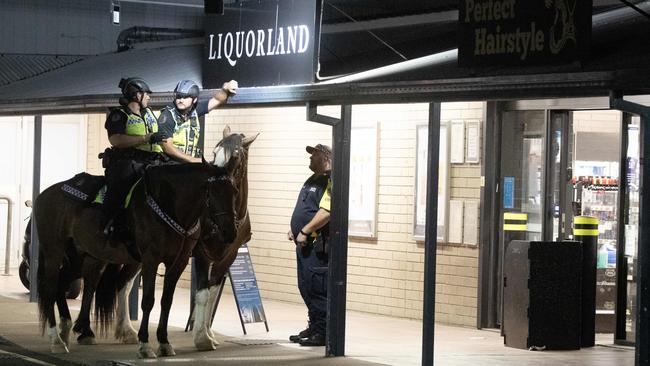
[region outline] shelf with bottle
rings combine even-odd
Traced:
[[[592,190],[611,191],[618,191],[618,178],[609,176],[573,176],[571,181],[575,188],[576,184],[581,184],[583,188]]]

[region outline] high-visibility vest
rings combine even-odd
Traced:
[[[175,126],[173,137],[173,143],[176,148],[185,154],[191,156],[196,157],[200,157],[199,142],[200,130],[199,117],[195,109],[191,113],[188,118],[184,120],[176,108],[172,106],[165,107],[171,114],[174,120]]]
[[[151,133],[158,132],[158,128],[157,119],[152,110],[146,107],[142,117],[134,113],[127,109],[119,109],[127,115],[127,120],[125,134],[129,135],[144,136]],[[162,147],[158,144],[143,143],[135,147],[137,149],[152,152],[162,153],[163,151]]]

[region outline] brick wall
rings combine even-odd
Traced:
[[[379,131],[378,179],[377,194],[377,236],[373,238],[350,237],[348,259],[348,309],[415,319],[422,317],[423,243],[414,240],[412,232],[413,226],[416,141],[416,125],[427,123],[428,105],[424,104],[355,106],[353,110],[353,123],[377,123]],[[305,144],[331,143],[331,131],[329,127],[305,121],[305,111],[303,107],[277,108],[235,109],[216,111],[206,117],[206,157],[211,158],[210,148],[220,140],[224,126],[228,123],[233,131],[251,135],[260,131],[258,139],[251,145],[249,161],[249,207],[253,228],[253,238],[249,246],[263,298],[302,303],[296,285],[294,245],[286,240],[288,225],[297,194],[303,182],[310,174]],[[438,255],[437,321],[472,326],[476,324],[476,302],[478,267],[478,254],[476,246],[459,243],[439,245]],[[479,200],[480,164],[453,164],[450,169],[450,199]],[[483,119],[483,103],[443,103],[442,119]],[[337,116],[338,108],[329,107],[318,112]]]

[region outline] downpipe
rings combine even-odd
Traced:
[[[7,202],[8,211],[7,218],[6,242],[5,259],[5,264],[4,275],[10,275],[10,266],[11,246],[12,228],[13,220],[12,216],[13,210],[13,202],[10,197],[4,196],[0,196],[0,200],[3,200]]]

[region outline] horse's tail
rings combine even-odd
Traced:
[[[46,264],[48,260],[48,256],[44,254],[44,245],[39,245],[38,253],[30,252],[30,258],[36,255],[37,260],[32,262],[36,263],[37,270],[36,283],[37,299],[39,314],[39,321],[41,328],[41,333],[43,336],[50,320],[48,318],[49,310],[53,310],[53,304],[56,300],[52,294],[56,295],[57,291],[48,291],[53,285],[51,281],[47,281],[45,272]],[[39,228],[36,218],[37,208],[39,208],[38,199],[33,204],[33,209],[30,221],[31,225],[33,225],[36,238],[30,238],[37,241],[40,236],[38,232]],[[30,245],[30,251],[34,247]],[[30,272],[34,269],[32,268]]]
[[[117,283],[116,279],[118,275],[121,265],[113,264],[108,264],[105,269],[97,285],[95,295],[95,318],[96,328],[100,330],[100,335],[105,336],[107,333],[113,321],[116,307]]]
[[[39,249],[39,261],[37,264],[37,286],[39,317],[39,321],[41,328],[41,335],[45,335],[45,329],[47,325],[48,321],[47,316],[47,307],[48,307],[46,299],[48,293],[45,288],[45,272],[44,268],[45,266],[46,256],[42,255],[40,248]],[[31,253],[30,255],[34,255],[36,253]]]

